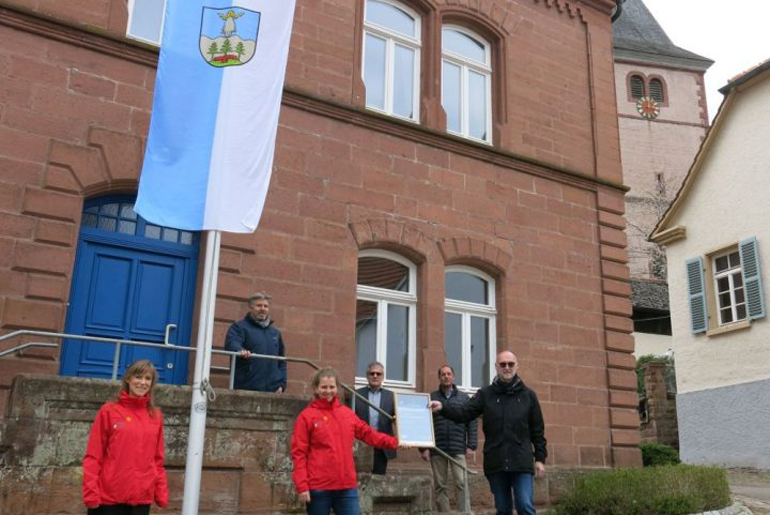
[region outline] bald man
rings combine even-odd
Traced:
[[[497,375],[491,385],[482,388],[465,404],[454,404],[438,401],[431,401],[431,409],[442,412],[446,418],[458,422],[467,423],[483,415],[482,425],[485,437],[484,452],[484,471],[494,497],[497,515],[513,515],[514,502],[517,515],[535,515],[534,496],[534,476],[542,477],[545,473],[545,461],[547,453],[543,416],[536,393],[525,386],[518,374],[519,363],[515,355],[508,350],[498,353],[496,364]]]

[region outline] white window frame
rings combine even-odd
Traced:
[[[406,13],[414,19],[415,25],[415,37],[413,38],[368,21],[367,14],[369,0],[364,0],[364,24],[361,75],[364,80],[367,34],[386,41],[385,62],[384,109],[366,104],[366,108],[378,112],[401,119],[417,123],[420,118],[420,72],[421,50],[421,17],[415,11],[403,4],[390,0],[374,0],[382,3],[390,5]],[[403,116],[393,112],[393,105],[394,87],[393,83],[394,67],[394,57],[396,44],[412,49],[414,54],[412,118]]]
[[[497,353],[496,306],[496,283],[494,278],[478,269],[461,265],[456,265],[445,268],[445,275],[452,272],[461,272],[476,276],[486,281],[489,304],[485,305],[451,299],[445,297],[445,312],[462,315],[461,371],[462,383],[457,385],[460,390],[467,392],[476,392],[480,387],[472,387],[471,346],[471,317],[487,318],[489,326],[489,376],[491,380],[495,375],[495,358]]]
[[[377,249],[361,250],[358,257],[375,257],[391,260],[407,267],[409,275],[409,291],[403,292],[357,284],[357,292],[356,299],[377,303],[377,324],[375,360],[385,365],[385,379],[382,385],[398,389],[413,390],[416,385],[416,369],[417,275],[416,265],[407,259],[395,253]],[[408,307],[408,350],[407,381],[389,379],[387,367],[387,327],[388,305],[395,305]],[[355,376],[355,382],[358,387],[368,384],[366,377]]]
[[[441,99],[443,107],[444,83],[444,61],[461,68],[461,85],[460,89],[461,105],[461,132],[451,131],[447,126],[447,132],[476,141],[491,145],[492,141],[492,86],[491,45],[485,38],[461,26],[446,24],[441,27],[442,41],[441,45],[442,65],[441,69],[442,81]],[[468,97],[468,78],[470,70],[486,76],[486,103],[485,107],[486,117],[486,139],[477,138],[470,135],[469,116],[470,99]],[[485,51],[485,64],[444,49],[443,34],[444,29],[454,30],[463,34],[482,44]]]
[[[743,264],[738,248],[715,255],[711,258],[712,275],[714,294],[714,305],[717,312],[718,327],[727,326],[743,321],[748,320],[748,308],[744,283],[741,287],[744,292],[744,299],[743,303],[745,314],[744,318],[738,318],[737,310],[738,304],[735,297],[735,289],[734,278],[736,274],[741,276],[743,281],[743,274],[742,272]],[[719,296],[720,296],[718,281],[722,278],[727,278],[729,282],[729,291],[731,302],[732,321],[728,322],[723,322]],[[723,257],[728,257],[728,267],[730,254],[738,254],[739,263],[738,267],[733,267],[717,273],[716,259]]]
[[[166,0],[156,0],[163,3],[162,16],[159,35],[157,41],[149,40],[145,38],[134,35],[129,32],[132,24],[136,2],[136,0],[128,0],[128,19],[126,29],[126,37],[152,45],[160,47],[161,43],[165,24]]]

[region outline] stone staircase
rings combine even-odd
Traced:
[[[19,375],[14,380],[0,424],[0,515],[82,514],[85,510],[81,500],[82,469],[81,462],[91,424],[100,405],[117,393],[117,386],[107,380],[68,378],[47,375]],[[219,390],[217,400],[209,405],[199,515],[304,513],[304,507],[297,500],[291,481],[292,466],[289,454],[290,432],[296,416],[308,403],[308,397]],[[395,471],[386,476],[359,473],[362,513],[431,514],[432,492],[428,471]],[[171,498],[166,514],[178,514],[181,510],[191,390],[189,386],[159,386],[155,400],[163,411],[165,423],[166,460]],[[363,446],[356,459],[362,471],[367,469],[367,449]]]

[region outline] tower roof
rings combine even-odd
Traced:
[[[641,0],[626,0],[622,8],[622,13],[613,25],[614,41],[614,58],[652,65],[663,65],[704,71],[712,65],[714,61],[674,45],[670,39]]]

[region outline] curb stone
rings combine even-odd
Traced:
[[[754,515],[770,515],[770,503],[764,500],[760,500],[748,497],[739,496],[735,496],[736,501],[741,504],[745,506],[748,511]]]
[[[750,510],[740,503],[735,503],[728,507],[718,510],[704,512],[697,514],[692,515],[754,515]]]

